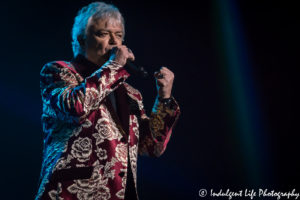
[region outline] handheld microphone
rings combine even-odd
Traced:
[[[126,63],[124,67],[128,70],[128,72],[144,78],[147,78],[149,74],[148,73],[145,69],[145,68],[136,64],[132,61],[127,59]],[[113,51],[113,49],[110,49],[108,52],[108,54],[111,54],[111,51]],[[129,48],[127,49],[130,51],[132,51]]]
[[[134,64],[136,63],[130,60],[127,60],[125,67],[128,69],[129,69],[129,71],[135,74],[144,78],[147,78],[149,74],[148,73],[145,69],[145,68],[136,64]]]

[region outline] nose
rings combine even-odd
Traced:
[[[115,36],[112,34],[110,34],[109,44],[112,45],[116,45],[117,43]]]

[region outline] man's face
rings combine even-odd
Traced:
[[[96,20],[91,20],[88,24],[86,37],[84,41],[84,45],[83,49],[85,50],[85,57],[96,64],[101,65],[109,59],[111,49],[116,46],[122,45],[123,37],[124,33],[123,28],[121,23],[113,19],[107,20],[109,19],[100,19]]]

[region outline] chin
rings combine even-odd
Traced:
[[[107,61],[108,60],[110,56],[110,52],[107,52],[104,54],[99,55],[99,59],[100,58],[103,60]]]

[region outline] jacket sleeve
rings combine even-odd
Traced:
[[[60,62],[52,62],[45,65],[42,69],[40,75],[41,79],[40,80],[41,93],[45,112],[45,105],[53,111],[47,112],[59,119],[74,123],[83,123],[87,115],[93,110],[98,108],[99,104],[108,94],[114,90],[130,76],[123,67],[112,61],[108,61],[99,69],[82,81],[78,81],[78,75],[71,69],[61,65]]]
[[[139,148],[139,155],[146,155],[154,157],[158,157],[163,154],[166,148],[168,143],[174,126],[177,121],[180,114],[180,110],[176,101],[173,96],[171,103],[167,106],[165,105],[156,98],[156,100],[151,113],[150,117],[146,117],[144,110],[142,110],[140,130]]]

